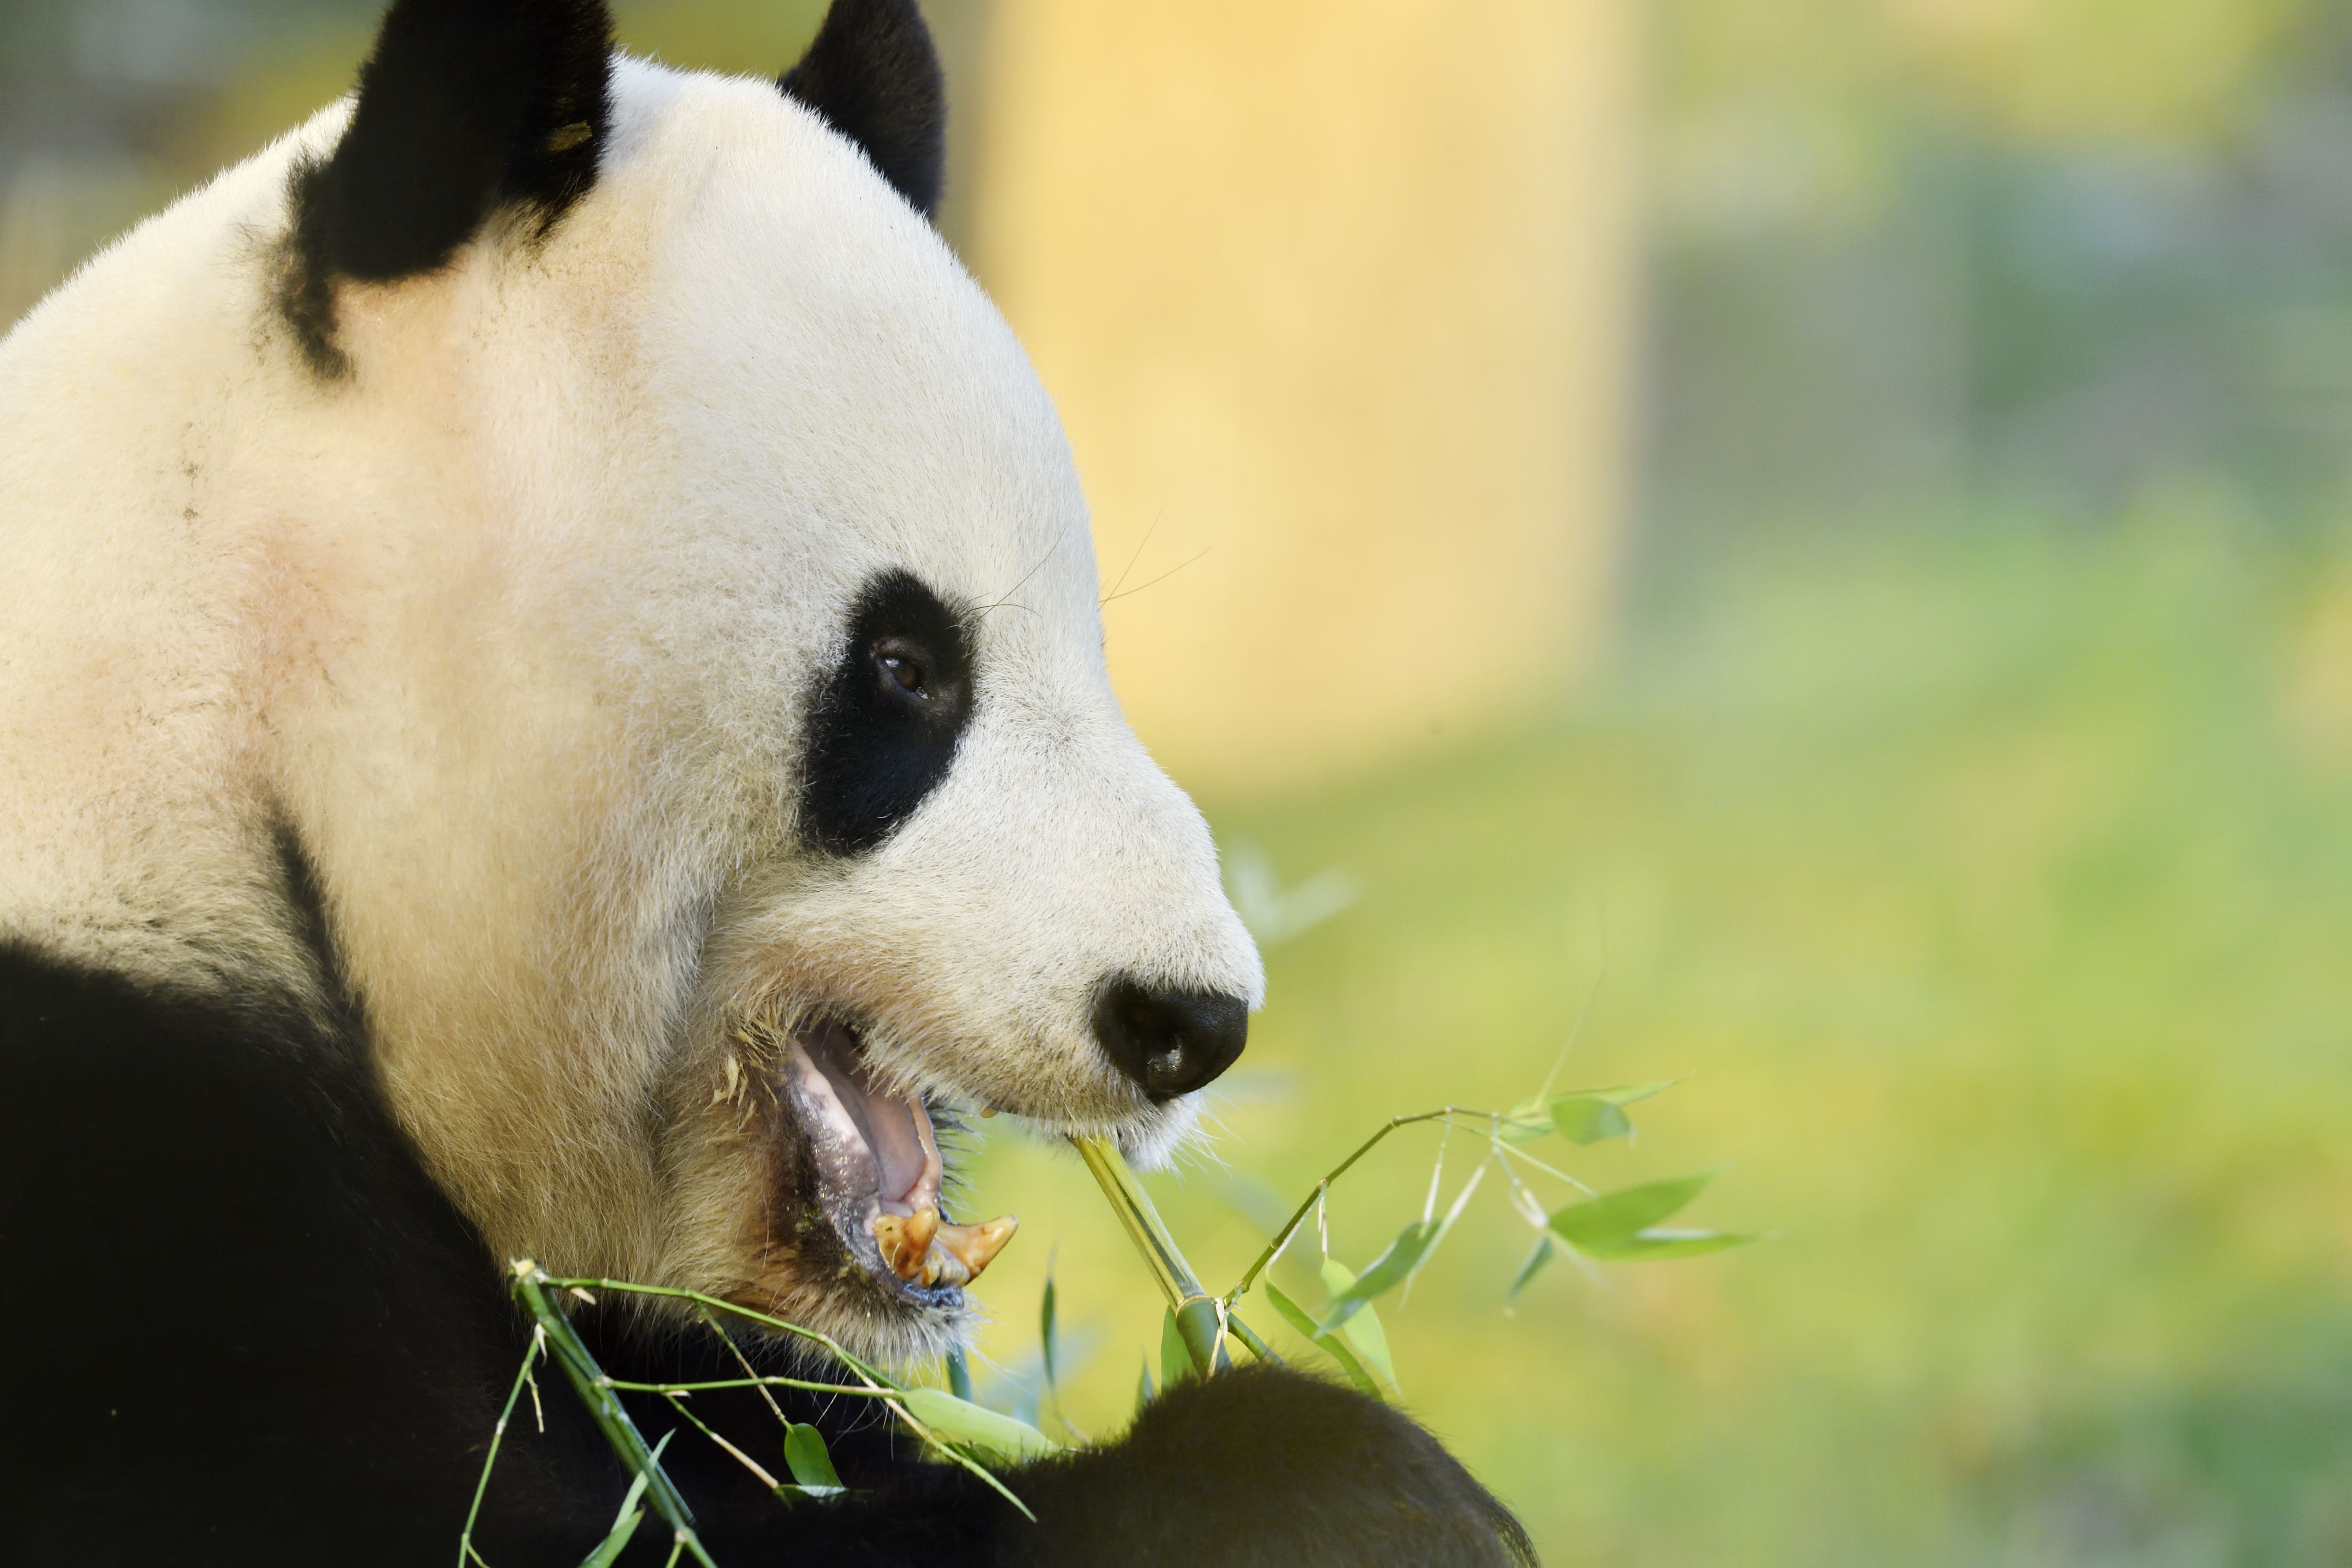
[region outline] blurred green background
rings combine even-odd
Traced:
[[[1213,1286],[1247,1261],[1269,1190],[1295,1195],[1384,1116],[1445,1103],[1504,1107],[1533,1091],[1565,1043],[1570,1080],[1690,1079],[1637,1111],[1640,1141],[1574,1152],[1570,1168],[1601,1186],[1727,1163],[1696,1220],[1778,1232],[1770,1244],[1695,1262],[1545,1273],[1507,1313],[1502,1294],[1531,1233],[1488,1191],[1406,1305],[1385,1310],[1404,1397],[1516,1504],[1555,1563],[2253,1565],[2352,1563],[2352,5],[2340,0],[1659,0],[1642,7],[1638,442],[1613,630],[1597,670],[1569,691],[1463,649],[1465,682],[1527,685],[1517,717],[1317,786],[1205,801],[1227,849],[1293,886],[1337,872],[1356,900],[1268,948],[1272,998],[1217,1112],[1223,1139],[1153,1185]],[[309,0],[0,2],[0,308],[19,310],[102,237],[334,93],[362,46],[373,6]],[[1051,1260],[1073,1358],[1063,1407],[1089,1432],[1117,1426],[1156,1337],[1157,1303],[1074,1161],[997,1137],[978,1158],[975,1204],[1028,1219],[988,1283],[1002,1388],[1034,1357],[1036,1294]],[[811,6],[677,1],[625,8],[628,38],[694,64],[773,70],[808,31]],[[1330,1243],[1359,1268],[1420,1207],[1437,1136],[1405,1132],[1339,1189]],[[1475,1158],[1454,1139],[1448,1184]]]

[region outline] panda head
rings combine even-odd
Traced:
[[[225,327],[191,326],[121,439],[163,454],[156,506],[212,541],[178,592],[236,715],[219,761],[226,827],[294,868],[277,927],[315,926],[315,963],[281,964],[325,1013],[359,1019],[377,1081],[427,1166],[499,1254],[716,1292],[833,1332],[869,1354],[906,1354],[954,1342],[967,1319],[960,1284],[1002,1243],[1001,1228],[941,1224],[943,1121],[996,1112],[1044,1132],[1099,1131],[1150,1160],[1188,1129],[1194,1092],[1233,1062],[1264,982],[1201,816],[1129,731],[1107,680],[1087,513],[1055,414],[1008,329],[928,221],[939,186],[941,83],[913,0],[837,0],[810,55],[779,82],[687,74],[612,54],[604,6],[591,0],[398,0],[352,97],[134,237],[74,288],[103,291],[140,262],[210,280],[166,303],[160,278],[116,291],[161,322],[246,299]],[[20,353],[70,326],[72,289],[47,307]]]

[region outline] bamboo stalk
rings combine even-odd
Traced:
[[[1111,1204],[1165,1298],[1196,1371],[1204,1377],[1232,1366],[1224,1342],[1229,1328],[1236,1329],[1223,1302],[1204,1291],[1144,1189],[1114,1144],[1101,1137],[1076,1137],[1072,1141]]]

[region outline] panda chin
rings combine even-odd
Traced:
[[[855,1262],[912,1303],[950,1309],[961,1305],[961,1288],[983,1270],[1018,1226],[1010,1215],[973,1226],[947,1223],[940,1205],[944,1170],[929,1115],[919,1093],[886,1090],[869,1069],[863,1044],[854,1030],[837,1020],[820,1018],[793,1030],[785,1077],[814,1171],[824,1213]]]

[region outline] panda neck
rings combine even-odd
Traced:
[[[264,805],[248,798],[194,802],[162,784],[121,797],[79,802],[27,790],[22,770],[5,769],[11,800],[0,812],[0,944],[26,948],[81,970],[117,974],[164,990],[299,1012],[324,1021],[337,1010],[335,978],[304,910],[303,883],[293,879],[278,847],[289,841]],[[154,816],[125,820],[142,798],[157,809]],[[156,759],[159,771],[178,760]]]
[[[126,237],[43,303],[0,343],[0,938],[71,963],[184,989],[274,994],[318,1003],[314,964],[290,927],[277,840],[279,821],[255,608],[257,597],[280,591],[238,478],[263,462],[272,391],[257,374],[252,330],[262,262],[236,236],[267,231],[282,206],[286,165],[304,143],[299,135],[231,172]]]

